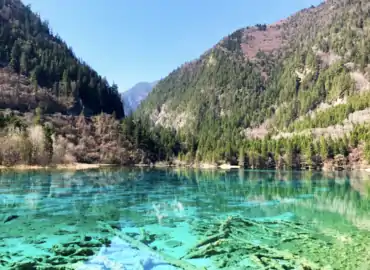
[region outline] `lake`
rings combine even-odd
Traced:
[[[1,172],[0,177],[0,269],[151,269],[156,270],[175,269],[370,269],[370,174],[365,172],[332,172],[250,171],[246,170],[216,171],[157,169],[106,169],[72,172],[53,171]]]

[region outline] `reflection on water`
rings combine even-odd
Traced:
[[[126,169],[116,170],[105,169],[76,172],[3,172],[0,176],[0,219],[4,221],[13,215],[14,219],[1,224],[0,239],[0,253],[5,254],[0,260],[0,265],[5,269],[20,268],[22,263],[28,262],[31,270],[41,266],[85,264],[103,257],[118,269],[129,269],[129,258],[119,264],[113,255],[103,255],[102,246],[114,246],[117,254],[116,240],[110,232],[99,227],[99,222],[109,223],[114,228],[141,240],[154,249],[177,258],[184,257],[194,245],[230,216],[254,220],[263,224],[267,222],[289,222],[291,228],[306,224],[302,228],[320,234],[320,239],[331,238],[327,251],[324,244],[318,244],[306,237],[312,245],[311,249],[297,251],[292,243],[277,244],[277,238],[283,239],[282,233],[272,235],[273,241],[267,239],[269,228],[253,232],[255,239],[244,238],[255,243],[265,243],[277,249],[288,249],[295,256],[301,256],[322,266],[327,265],[335,269],[370,269],[366,262],[370,260],[370,249],[362,242],[370,240],[370,174],[366,172],[330,172],[252,171],[217,171]],[[206,256],[208,260],[187,260],[193,264],[204,265],[211,269],[262,269],[261,263],[272,267],[274,259],[256,256],[257,260],[246,254],[239,254],[238,263],[231,257],[223,257],[223,251]],[[295,262],[284,262],[280,259],[279,263],[287,269]],[[326,258],[320,259],[316,253],[322,253]],[[237,265],[248,260],[248,265]],[[292,233],[301,235],[301,233],[292,229]],[[355,257],[349,250],[357,253]],[[153,267],[144,269],[161,269]]]

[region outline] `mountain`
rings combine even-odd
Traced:
[[[58,35],[52,34],[47,22],[41,20],[39,15],[33,13],[30,6],[24,6],[20,0],[0,0],[0,165],[10,166],[21,165],[38,165],[47,166],[65,163],[90,163],[131,164],[145,161],[150,152],[139,143],[145,140],[149,144],[151,140],[141,137],[139,141],[134,135],[136,130],[131,118],[121,120],[124,116],[124,109],[116,84],[110,85],[107,80],[86,63],[77,57],[69,46]]]
[[[2,78],[3,89],[0,96],[6,102],[1,104],[3,108],[8,108],[7,101],[11,103],[12,108],[25,109],[24,100],[31,100],[31,107],[40,106],[48,112],[73,112],[78,114],[82,111],[90,115],[98,114],[102,112],[109,113],[114,113],[120,118],[124,116],[121,100],[116,85],[110,85],[105,78],[101,76],[86,63],[79,59],[68,45],[57,35],[52,34],[47,22],[40,19],[39,15],[32,12],[30,6],[26,6],[19,0],[1,0],[0,5],[0,74]],[[16,74],[15,79],[8,79],[9,75]],[[25,98],[17,99],[19,91]],[[58,103],[57,107],[53,106]]]
[[[154,88],[157,83],[158,82],[147,83],[149,82],[140,82],[128,90],[121,94],[122,97],[122,101],[125,109],[125,113],[128,115],[135,111],[142,101],[146,98],[150,91]]]
[[[347,161],[354,149],[360,149],[364,145],[367,131],[359,131],[358,126],[370,122],[370,70],[369,66],[370,44],[370,2],[363,0],[327,0],[321,4],[300,11],[287,18],[270,25],[260,24],[240,29],[227,36],[195,60],[184,64],[162,79],[141,105],[137,113],[138,117],[154,126],[168,129],[177,139],[176,148],[171,141],[168,152],[179,152],[181,157],[187,160],[239,162],[254,167],[275,166],[280,163],[288,167],[320,166],[340,155]],[[365,136],[359,139],[359,132]],[[353,141],[349,142],[349,136]]]

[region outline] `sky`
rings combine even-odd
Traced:
[[[86,62],[109,81],[117,83],[121,92],[126,90],[141,81],[151,82],[163,78],[183,63],[195,59],[227,35],[240,28],[259,23],[272,23],[286,17],[303,8],[319,4],[322,0],[174,0],[26,0],[22,0],[26,4],[30,4],[33,11],[39,13],[42,19],[47,20],[52,30],[56,33],[72,47],[75,54]]]

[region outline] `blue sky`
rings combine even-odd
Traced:
[[[195,59],[225,36],[239,28],[258,23],[272,23],[312,4],[317,6],[322,0],[234,0],[230,1],[222,0],[62,0],[22,0],[26,4],[31,4],[32,9],[40,14],[42,18],[48,20],[53,32],[59,34],[73,49],[77,56],[83,59],[103,76],[107,77],[108,81],[117,83],[122,92],[138,82],[143,81],[153,81],[164,77],[170,72],[185,62]]]

